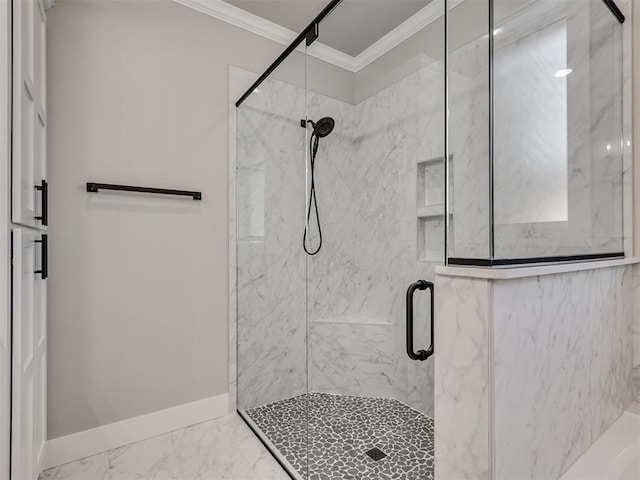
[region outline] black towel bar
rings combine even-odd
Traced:
[[[202,193],[198,191],[191,191],[157,188],[134,186],[110,184],[90,182],[87,182],[86,188],[88,192],[96,193],[100,190],[108,190],[123,191],[156,194],[168,195],[185,196],[192,197],[193,200],[202,200]]]

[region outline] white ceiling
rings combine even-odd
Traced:
[[[356,57],[368,48],[426,6],[432,0],[343,0],[336,10],[320,24],[320,42],[352,57]],[[225,0],[226,2],[243,10],[298,33],[306,27],[329,2],[325,0]]]

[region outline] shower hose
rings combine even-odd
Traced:
[[[315,162],[319,144],[319,137],[314,131],[311,136],[309,141],[310,161],[310,170],[311,176],[308,208],[303,240],[303,247],[306,253],[311,256],[316,255],[320,250],[322,246],[322,233],[318,210],[317,200],[315,188]],[[319,242],[317,248],[311,250],[307,248],[307,235],[312,211],[312,207],[315,211],[315,215],[319,238]]]

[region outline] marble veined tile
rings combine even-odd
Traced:
[[[46,470],[40,476],[40,480],[109,480],[108,457],[107,453],[103,453],[96,455],[77,461]]]
[[[236,413],[113,450],[81,460],[50,469],[41,474],[40,480],[237,480],[289,480],[288,476]]]
[[[631,403],[633,395],[633,385],[628,379],[632,378],[633,346],[631,308],[630,303],[632,292],[632,284],[631,271],[629,267],[603,269],[589,272],[587,289],[590,298],[591,322],[591,417],[592,438],[594,441],[617,420],[627,406]]]
[[[633,313],[632,326],[633,348],[633,356],[632,391],[632,395],[635,400],[640,400],[640,267],[636,265],[632,268],[633,282]]]
[[[174,452],[172,440],[172,434],[166,434],[113,450],[108,453],[109,465],[109,480],[182,480],[183,478],[180,466]]]
[[[435,454],[436,478],[451,479],[488,480],[492,478],[489,441],[490,415],[490,391],[489,366],[490,358],[489,325],[490,285],[484,280],[436,276],[436,315],[435,344],[437,348],[435,358],[435,418],[449,419],[442,422],[435,421]]]
[[[310,333],[310,363],[310,387],[311,391],[348,395],[395,397],[394,372],[394,350],[393,325],[382,325],[312,323]]]
[[[499,479],[523,478],[538,479],[558,478],[583,454],[596,439],[616,421],[631,401],[632,391],[631,287],[630,267],[620,267],[495,282],[493,303],[494,319],[495,450],[495,476]]]
[[[633,271],[633,324],[633,331],[634,353],[633,363],[634,367],[640,366],[640,268],[634,266]],[[640,394],[640,392],[636,393]]]
[[[285,480],[289,478],[279,465],[272,457],[238,415],[231,415],[223,418],[189,427],[172,434],[176,457],[179,463],[185,480],[217,480],[221,479],[238,480],[247,480],[257,478],[268,480]]]
[[[589,404],[590,378],[589,362],[590,334],[588,298],[584,293],[585,284],[568,275],[544,276],[497,283],[494,288],[495,422],[496,478],[503,479],[519,478],[542,479],[557,478],[590,445]]]

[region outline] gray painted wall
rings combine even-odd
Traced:
[[[168,1],[88,2],[61,0],[49,13],[48,52],[49,97],[50,247],[49,330],[49,438],[54,438],[124,419],[228,392],[228,71],[230,63],[252,71],[263,71],[285,47]],[[83,190],[86,181],[122,183],[202,190],[203,201],[107,194],[89,195]],[[327,95],[350,97],[351,83],[343,83],[337,67],[325,67],[333,72],[325,87]],[[314,68],[323,68],[316,60]]]

